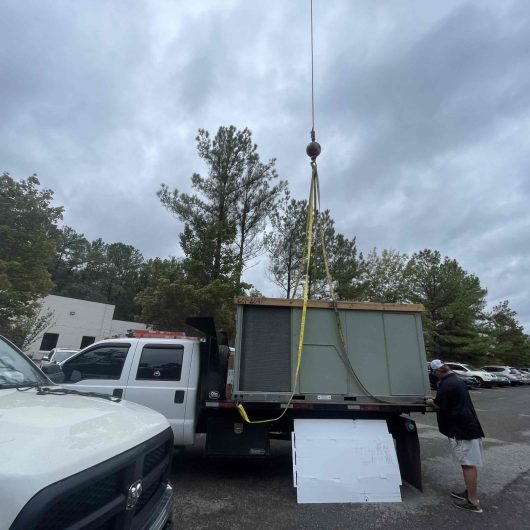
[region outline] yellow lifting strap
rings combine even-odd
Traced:
[[[312,161],[312,174],[309,198],[306,231],[307,248],[305,253],[306,261],[305,281],[304,283],[302,313],[297,354],[297,361],[295,375],[292,385],[292,391],[286,406],[281,414],[276,418],[261,420],[251,420],[248,415],[242,403],[237,404],[238,411],[245,422],[252,424],[256,424],[273,422],[282,418],[285,414],[291,403],[294,396],[299,379],[303,348],[307,307],[309,284],[309,274],[312,245],[313,227],[313,216],[315,208],[319,205],[319,191],[318,174],[316,162]]]

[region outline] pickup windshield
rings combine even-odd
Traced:
[[[24,354],[18,348],[2,337],[0,335],[0,389],[19,387],[28,387],[44,385],[49,385],[50,383],[44,375],[26,359]]]

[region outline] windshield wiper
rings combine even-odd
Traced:
[[[41,384],[37,382],[33,381],[21,381],[23,382],[13,383],[8,383],[0,384],[0,389],[10,389],[15,388],[18,390],[23,391],[28,390],[32,388],[36,388],[40,387]]]
[[[67,389],[59,386],[55,387],[39,386],[37,391],[37,395],[78,395],[86,397],[94,397],[106,399],[113,402],[120,402],[121,398],[114,396],[106,394],[94,392],[85,392],[71,389]]]

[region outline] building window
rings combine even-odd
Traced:
[[[118,345],[108,345],[96,347],[78,355],[70,361],[66,361],[63,366],[63,371],[65,375],[65,382],[77,382],[81,380],[92,379],[100,379],[119,380],[121,376],[122,371],[129,348],[130,344],[120,344]]]
[[[44,333],[39,350],[44,351],[49,351],[56,347],[58,342],[59,334],[53,333]]]
[[[148,345],[143,348],[136,377],[137,380],[152,380],[179,381],[181,376],[184,348],[182,345],[175,346],[155,345]]]
[[[83,336],[82,339],[80,346],[80,349],[83,349],[88,346],[94,343],[95,341],[95,337],[89,336]]]

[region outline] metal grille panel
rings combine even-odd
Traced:
[[[239,390],[244,391],[273,392],[291,392],[291,350],[290,346],[291,324],[291,308],[277,307],[264,307],[248,305],[244,307],[243,316],[244,325],[241,342],[241,356]]]
[[[86,484],[51,507],[51,508],[40,521],[36,530],[56,530],[65,528],[82,519],[118,497],[122,493],[123,469],[108,476],[89,485]]]
[[[143,475],[144,477],[148,475],[167,455],[168,450],[166,446],[167,444],[166,442],[158,447],[147,454],[144,459],[143,470]]]
[[[66,528],[108,530],[121,530],[133,528],[143,528],[155,504],[164,493],[170,470],[173,441],[173,431],[169,428],[154,437],[135,447],[112,458],[48,486],[36,494],[24,507],[11,526],[12,530],[62,530]],[[130,486],[137,480],[142,480],[144,490],[134,510],[126,510],[126,501]]]

